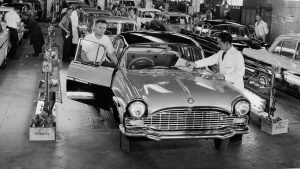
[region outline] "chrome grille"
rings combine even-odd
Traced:
[[[158,112],[147,117],[141,119],[143,122],[143,127],[151,128],[158,130],[201,130],[218,129],[230,126],[232,126],[234,117],[226,115],[226,114],[219,111],[213,110],[194,110],[190,111],[181,109],[173,109],[171,110],[167,110]],[[126,117],[125,120],[126,127],[142,127],[140,126],[135,125],[130,122],[134,118],[130,117]]]

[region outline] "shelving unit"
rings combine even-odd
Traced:
[[[38,89],[39,93],[38,98],[35,114],[30,123],[29,136],[30,141],[37,141],[48,140],[52,141],[56,140],[56,117],[57,103],[62,103],[61,95],[60,82],[59,72],[58,55],[58,51],[56,46],[55,48],[55,29],[53,25],[49,25],[48,30],[48,35],[46,43],[44,58],[43,63],[43,69],[39,83]]]

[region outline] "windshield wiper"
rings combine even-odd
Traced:
[[[169,69],[171,67],[163,66],[154,66],[145,68],[146,69]]]

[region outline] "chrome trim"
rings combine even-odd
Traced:
[[[138,125],[129,123],[137,119],[130,117],[125,117],[124,122],[126,129],[130,129],[134,128],[139,127],[150,129],[166,131],[181,130],[214,130],[234,126],[233,121],[236,116],[229,116],[222,112],[216,110],[204,109],[195,109],[179,108],[175,109],[171,109],[161,110],[148,116],[149,117],[143,117],[139,119],[143,123]]]
[[[147,130],[139,129],[141,130],[127,132],[124,127],[122,123],[121,125],[120,123],[119,128],[122,134],[131,137],[146,137],[150,139],[158,141],[162,140],[173,139],[224,139],[232,137],[237,134],[246,134],[250,131],[248,127],[245,127],[246,131],[237,131],[233,129],[229,129],[215,130],[195,131],[179,131],[165,132],[161,132],[153,130]]]

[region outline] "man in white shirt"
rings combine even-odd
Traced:
[[[6,23],[8,28],[9,28],[10,36],[11,47],[10,52],[8,56],[12,59],[19,59],[19,57],[15,57],[17,45],[19,40],[18,37],[18,33],[17,28],[21,26],[21,20],[19,14],[18,15],[19,11],[17,8],[13,8],[15,9],[12,11],[7,12],[4,19]]]
[[[207,58],[202,59],[195,62],[187,62],[186,64],[189,68],[193,68],[196,67],[196,68],[214,65],[214,64],[218,64],[219,66],[220,75],[222,76],[221,79],[225,78],[225,82],[226,81],[234,86],[242,92],[244,91],[244,84],[243,77],[245,73],[245,69],[244,60],[243,56],[240,51],[239,51],[232,46],[232,36],[228,33],[224,32],[220,33],[217,39],[218,45],[219,46],[221,50],[217,53]]]
[[[117,61],[114,49],[112,44],[108,36],[104,34],[106,30],[107,23],[105,20],[99,19],[95,21],[95,25],[94,32],[91,33],[87,35],[84,39],[87,40],[94,42],[96,42],[104,46],[108,54],[111,61],[116,64],[117,62]],[[103,51],[98,51],[94,49],[91,49],[95,47],[89,46],[82,46],[84,53],[85,51],[86,57],[86,58],[82,60],[86,60],[92,62],[96,61],[101,61],[103,56]],[[100,46],[99,50],[103,50]],[[97,52],[98,52],[98,54],[94,53]],[[106,59],[105,57],[104,60]],[[96,58],[97,56],[97,60]]]
[[[255,30],[256,36],[258,39],[262,39],[265,42],[266,35],[270,32],[269,31],[267,23],[265,22],[261,19],[261,15],[257,14],[256,13],[256,18],[257,22],[255,24]]]
[[[71,57],[74,57],[75,55],[75,53],[77,46],[79,38],[78,28],[79,22],[79,17],[81,10],[82,12],[82,8],[81,6],[77,6],[75,10],[72,13],[70,17],[71,18],[72,28],[72,44],[70,53]]]

